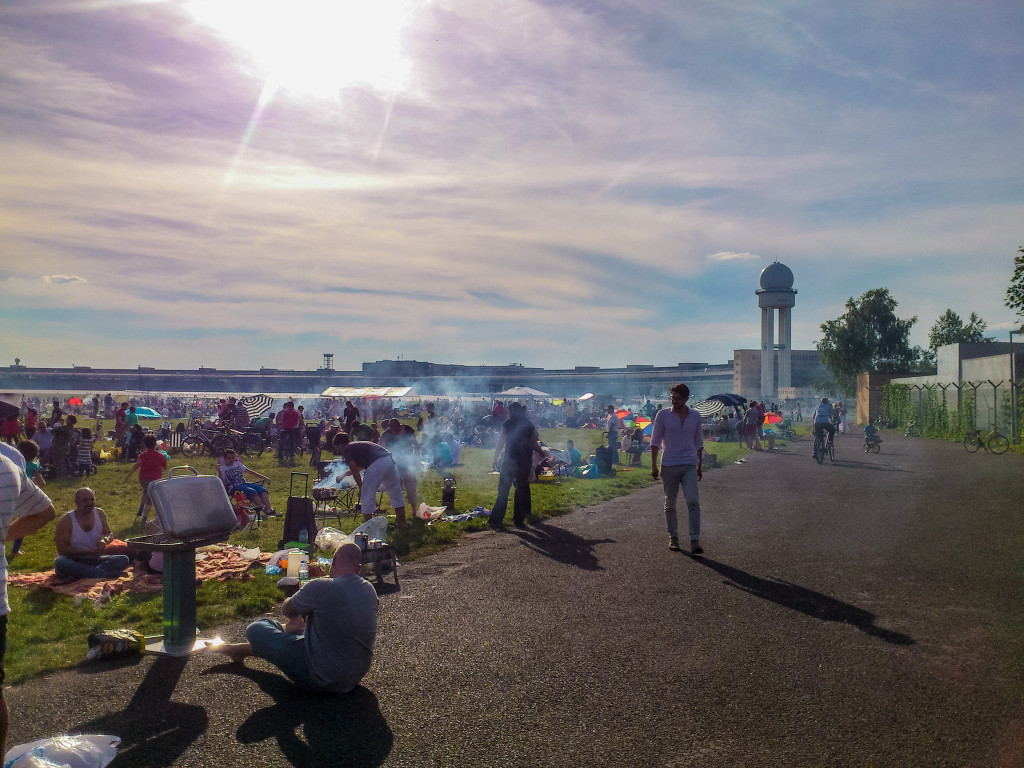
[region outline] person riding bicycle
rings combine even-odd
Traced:
[[[865,444],[870,447],[882,442],[882,439],[878,433],[876,428],[873,424],[868,424],[863,427]]]
[[[819,436],[823,431],[827,431],[833,441],[836,433],[836,428],[833,423],[833,419],[835,412],[827,397],[823,397],[813,413],[813,430],[815,437]]]

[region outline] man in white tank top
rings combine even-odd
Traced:
[[[55,535],[57,554],[54,571],[59,578],[71,580],[83,578],[116,578],[129,567],[130,561],[126,555],[105,555],[104,550],[113,538],[104,511],[95,506],[95,495],[91,488],[83,487],[75,495],[75,509],[67,513],[58,520]]]

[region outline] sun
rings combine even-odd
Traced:
[[[250,56],[254,66],[273,89],[334,99],[347,87],[363,85],[385,92],[397,92],[406,86],[412,67],[403,47],[403,37],[415,7],[426,0],[213,0],[188,0],[187,7],[197,21],[214,29],[222,36]]]

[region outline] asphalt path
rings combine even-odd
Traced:
[[[864,454],[856,436],[839,438],[837,463],[814,464],[807,439],[707,473],[702,483],[704,558],[668,551],[659,486],[520,530],[467,535],[451,550],[400,567],[401,589],[381,594],[380,625],[373,669],[355,693],[338,697],[301,694],[263,661],[234,666],[200,654],[184,660],[145,656],[125,662],[96,662],[6,689],[12,715],[10,746],[64,732],[113,733],[123,739],[115,766],[496,766],[1024,766],[1024,519],[1021,507],[1024,467],[1021,456],[969,455],[959,445],[887,435],[880,454]],[[242,622],[222,629],[225,640],[242,638]]]

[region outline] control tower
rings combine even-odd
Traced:
[[[791,388],[792,356],[792,341],[791,310],[795,303],[794,275],[786,265],[776,261],[762,270],[760,277],[760,289],[755,291],[762,314],[761,355],[761,399],[771,401],[777,399],[774,370],[775,364],[775,350],[778,349],[779,370],[778,375],[778,388]],[[777,308],[779,315],[779,342],[775,343],[775,331],[774,312]]]

